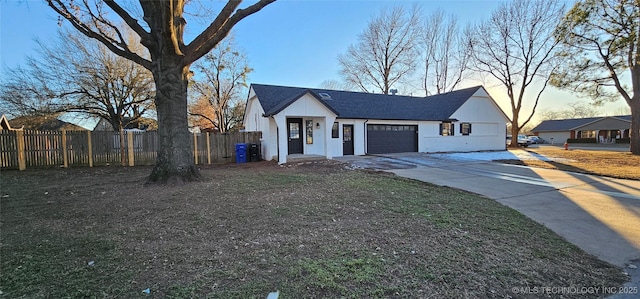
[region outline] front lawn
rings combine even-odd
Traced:
[[[381,298],[398,297],[421,298],[520,298],[558,297],[558,294],[522,294],[527,288],[570,287],[620,286],[626,279],[619,269],[595,258],[519,213],[484,197],[444,187],[439,187],[383,173],[347,169],[337,162],[324,161],[283,166],[267,162],[214,166],[202,168],[203,181],[175,187],[142,187],[150,167],[125,168],[117,167],[7,171],[1,173],[0,224],[0,290],[5,298],[265,298],[268,293],[279,290],[281,298]],[[563,298],[598,298],[603,294],[566,293]]]

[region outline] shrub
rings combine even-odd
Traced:
[[[630,138],[622,138],[620,139],[616,139],[616,143],[625,144],[629,144],[630,142]]]
[[[569,138],[568,140],[567,138],[567,143],[597,143],[597,139],[595,138]]]

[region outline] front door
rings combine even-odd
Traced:
[[[291,118],[287,120],[288,147],[288,154],[302,154],[303,152],[302,124],[302,118]]]
[[[353,125],[343,125],[343,155],[354,155],[353,131]]]

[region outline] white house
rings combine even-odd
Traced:
[[[268,85],[251,84],[243,122],[245,131],[263,131],[262,157],[267,160],[276,160],[280,163],[286,163],[288,155],[321,155],[329,158],[347,155],[359,155],[404,152],[461,152],[505,149],[507,117],[483,87],[479,86],[428,97],[416,97]]]

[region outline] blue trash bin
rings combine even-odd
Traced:
[[[237,143],[236,146],[236,163],[246,163],[247,161],[247,144],[245,143]]]

